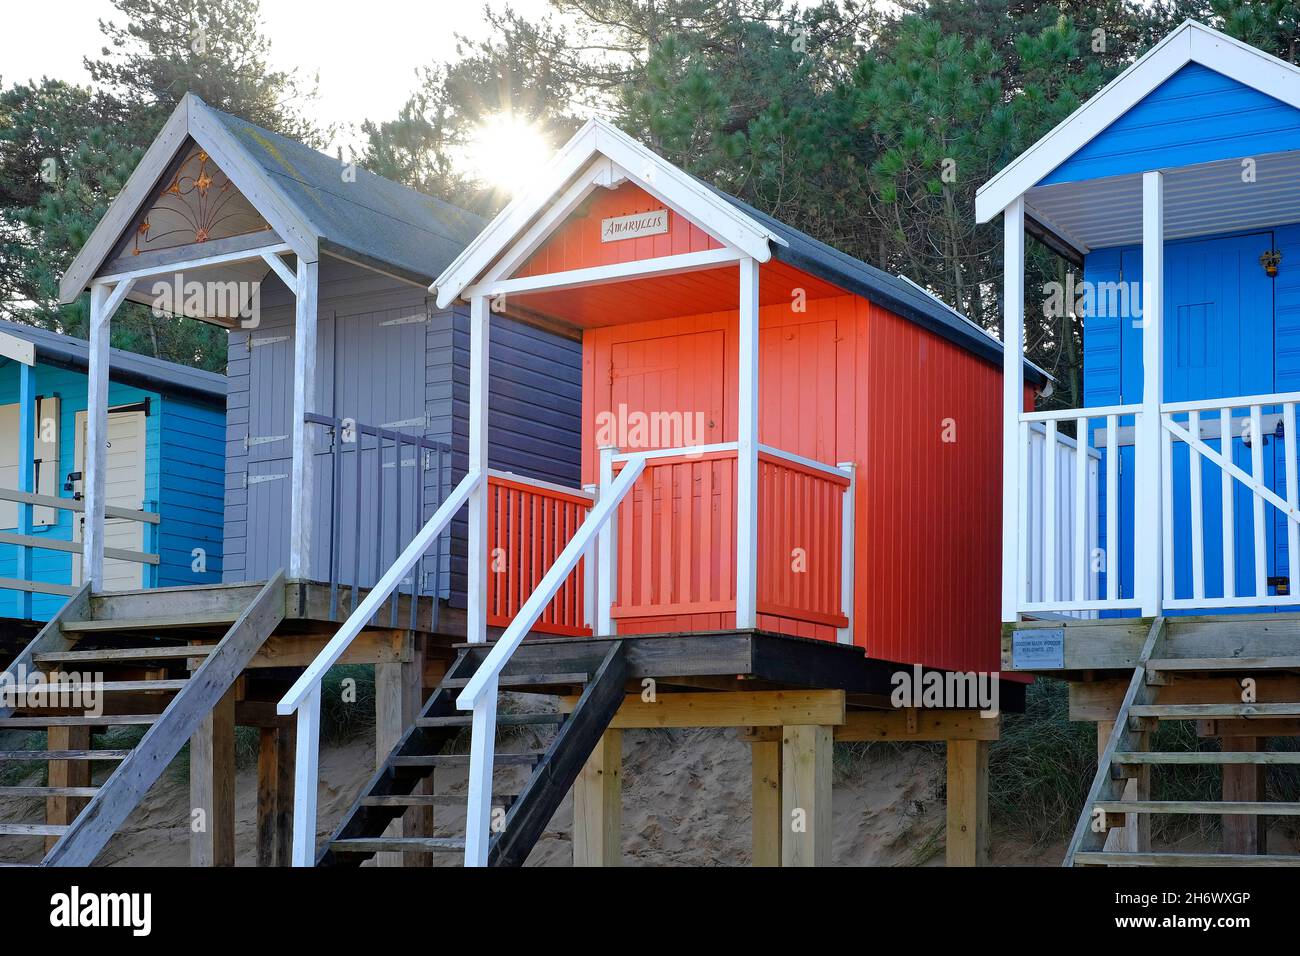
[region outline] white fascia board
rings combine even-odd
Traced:
[[[5,332],[0,332],[0,358],[11,359],[27,366],[35,366],[35,345],[29,341]]]
[[[599,119],[589,120],[552,161],[539,186],[507,206],[432,285],[439,308],[446,308],[481,278],[501,254],[515,245],[539,216],[570,187],[572,179],[600,156],[609,160],[626,173],[629,179],[726,244],[763,263],[771,258],[770,242],[781,241],[757,222],[630,137]]]

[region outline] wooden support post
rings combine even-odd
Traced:
[[[781,852],[783,866],[825,866],[830,864],[830,845],[832,830],[832,728],[828,726],[791,726],[783,729],[782,746],[782,828]]]
[[[622,758],[623,730],[607,729],[583,768],[573,789],[573,818],[574,866],[619,866],[621,861],[622,787]]]
[[[236,690],[233,686],[203,719],[190,741],[191,837],[191,867],[233,866],[235,861],[235,706]]]
[[[289,578],[294,579],[308,578],[311,574],[312,534],[312,518],[317,489],[314,480],[311,441],[312,434],[304,418],[314,400],[317,356],[317,332],[318,262],[308,262],[300,257],[297,264],[296,303],[294,338],[294,377],[292,387],[291,454]]]
[[[1268,817],[1264,815],[1224,814],[1222,818],[1223,832],[1223,852],[1237,854],[1266,854]],[[1223,801],[1259,802],[1265,800],[1265,765],[1234,764],[1223,767]],[[1260,737],[1222,737],[1221,749],[1226,752],[1257,752],[1261,750]]]
[[[406,661],[375,664],[376,716],[376,767],[382,767],[388,756],[418,715],[422,701],[423,669],[423,652],[410,648],[413,637],[408,635]],[[409,810],[390,825],[390,832],[406,836],[429,836],[431,831],[426,827],[426,813]],[[376,865],[385,867],[426,866],[433,863],[427,854],[376,853]]]
[[[282,726],[263,727],[260,731],[257,790],[257,866],[262,867],[285,867],[290,865],[293,786],[293,755],[295,747],[295,723],[285,722]]]
[[[752,776],[752,845],[751,864],[756,867],[780,867],[782,860],[781,850],[784,825],[782,817],[782,747],[780,741],[759,741],[751,744]]]
[[[1107,851],[1124,852],[1144,852],[1150,849],[1150,814],[1124,814],[1125,822],[1123,826],[1111,827],[1107,833],[1105,847]],[[1150,799],[1150,767],[1144,765],[1134,768],[1135,776],[1126,781],[1122,796],[1127,801]],[[1097,725],[1099,759],[1104,752],[1113,729],[1114,720],[1098,720]]]
[[[87,761],[50,761],[48,765],[48,782],[51,787],[87,787],[91,785],[91,764]],[[48,750],[89,750],[91,743],[90,727],[82,726],[53,726],[48,728]],[[46,820],[50,825],[69,825],[85,806],[87,799],[79,797],[53,796],[46,799]],[[47,851],[57,841],[58,837],[46,837]]]
[[[948,866],[988,866],[988,764],[989,742],[981,740],[954,740],[947,742],[947,817],[946,858]]]

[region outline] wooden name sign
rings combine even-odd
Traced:
[[[608,242],[666,233],[668,229],[668,209],[661,209],[652,211],[604,219],[601,225],[601,242]]]

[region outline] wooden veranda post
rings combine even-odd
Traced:
[[[1164,181],[1161,171],[1143,173],[1142,257],[1143,267],[1141,295],[1143,384],[1142,410],[1135,423],[1136,450],[1134,576],[1136,597],[1141,601],[1143,616],[1155,617],[1161,614],[1163,585],[1162,488],[1162,455],[1163,433],[1159,411],[1163,396],[1163,351],[1162,347],[1164,256]]]
[[[1024,338],[1024,197],[1017,197],[1004,211],[1004,247],[1003,338],[1004,358],[1003,397],[1002,621],[1014,623],[1017,615],[1021,577],[1019,512],[1021,491],[1019,484],[1020,429],[1019,419],[1024,406],[1023,342]]]
[[[490,311],[486,296],[476,295],[470,299],[470,380],[467,472],[486,474],[489,466],[488,437]],[[469,642],[485,642],[487,638],[487,596],[488,550],[487,531],[488,483],[484,480],[471,493],[468,504],[468,526],[467,559],[468,563],[466,631]]]
[[[316,370],[318,262],[306,260],[300,257],[298,261],[295,287],[296,303],[295,318],[292,441],[289,578],[299,579],[309,577],[312,546],[311,498],[316,490],[313,478],[313,457],[308,446],[310,435],[305,418],[314,395]]]
[[[742,258],[739,264],[739,337],[737,461],[737,529],[736,628],[756,628],[757,562],[758,437],[759,329],[759,265],[753,258]]]

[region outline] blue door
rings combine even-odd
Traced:
[[[1165,362],[1165,400],[1172,402],[1270,393],[1274,391],[1274,359],[1273,286],[1259,262],[1260,254],[1274,247],[1271,232],[1224,238],[1171,242],[1166,245]],[[1182,442],[1173,442],[1174,578],[1176,599],[1193,597],[1189,450]],[[1221,473],[1217,466],[1202,461],[1203,521],[1205,548],[1205,597],[1223,597]],[[1253,495],[1235,480],[1233,490],[1235,592],[1237,596],[1255,594],[1254,560]],[[1133,321],[1126,321],[1121,336],[1121,374],[1123,402],[1139,402],[1142,396],[1141,332]],[[1272,508],[1265,506],[1267,575],[1276,575],[1278,546],[1285,550],[1285,535],[1275,535]],[[1249,473],[1251,469],[1251,449],[1243,438],[1241,414],[1234,419],[1232,450],[1234,462]],[[1132,595],[1132,526],[1122,528],[1122,594]],[[1264,466],[1267,483],[1276,489],[1278,439],[1265,435]],[[1120,260],[1124,282],[1141,278],[1141,249],[1124,249]],[[1121,496],[1133,500],[1133,447],[1122,449]],[[1122,509],[1122,522],[1132,523],[1132,506]],[[1201,418],[1217,422],[1217,412]],[[1219,451],[1220,439],[1207,442]]]

